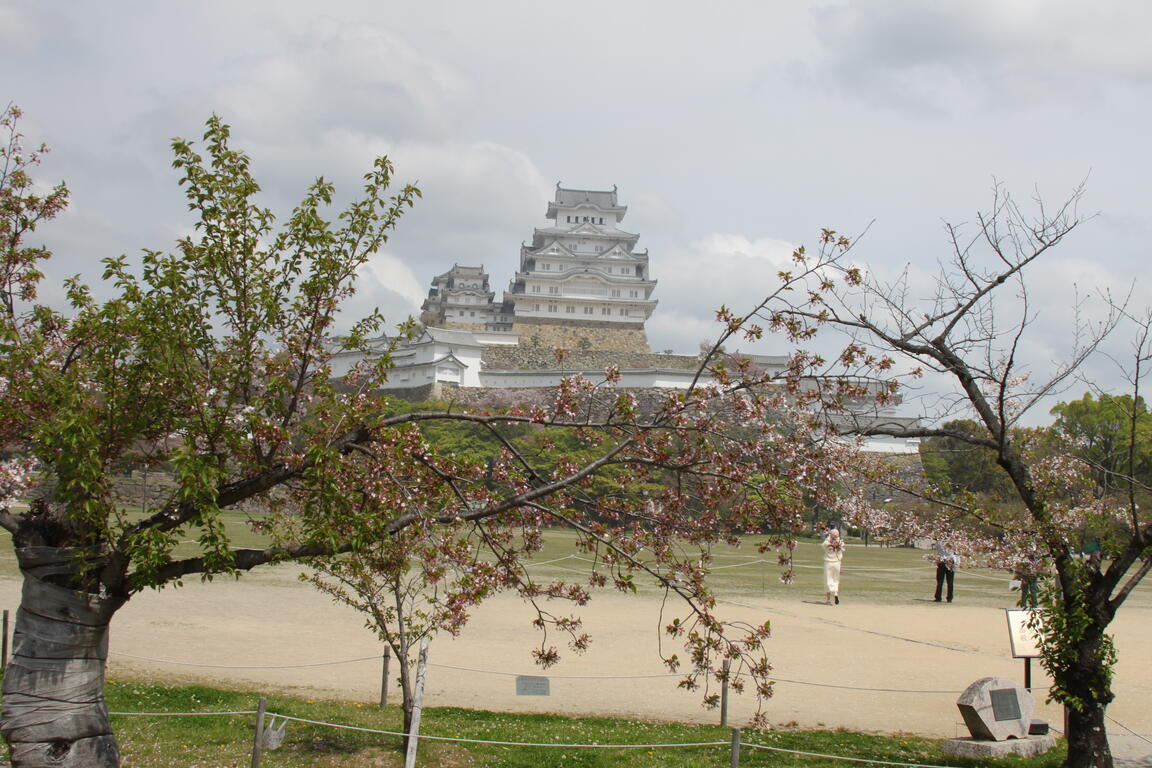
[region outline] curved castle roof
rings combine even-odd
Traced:
[[[610,190],[584,190],[563,188],[558,181],[556,189],[555,199],[549,202],[545,218],[556,219],[558,212],[562,210],[571,210],[577,208],[592,208],[605,212],[612,212],[618,221],[622,220],[627,210],[627,206],[619,206],[617,199],[617,190],[615,186]]]

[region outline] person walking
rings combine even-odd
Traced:
[[[937,541],[935,558],[936,562],[936,586],[934,598],[934,602],[941,602],[944,584],[947,583],[946,599],[950,604],[953,600],[955,570],[959,563],[959,558],[951,548],[941,541]]]
[[[829,527],[821,545],[824,552],[824,572],[826,588],[826,604],[839,604],[839,588],[841,569],[844,552],[844,543],[838,530],[834,527]]]
[[[1041,560],[1037,552],[1030,552],[1021,559],[1016,568],[1014,574],[1019,584],[1020,593],[1019,606],[1024,609],[1033,610],[1039,607],[1039,581],[1042,569]]]

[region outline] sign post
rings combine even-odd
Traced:
[[[1013,658],[1021,658],[1025,659],[1024,686],[1030,693],[1031,689],[1031,658],[1040,658],[1039,639],[1029,624],[1034,611],[1019,609],[1006,609],[1006,615],[1010,637],[1011,654]]]

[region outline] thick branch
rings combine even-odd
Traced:
[[[1137,570],[1130,576],[1128,580],[1108,603],[1114,613],[1126,599],[1129,594],[1135,589],[1152,568],[1152,559],[1145,559]]]
[[[1152,526],[1148,526],[1143,529],[1135,528],[1124,549],[1114,558],[1100,578],[1101,598],[1114,605],[1113,610],[1118,607],[1148,571],[1152,560],[1146,559],[1120,590],[1113,596],[1113,591],[1136,561],[1140,559],[1148,548],[1147,542],[1152,536]]]
[[[351,545],[335,545],[328,543],[312,543],[308,544],[282,547],[273,547],[260,550],[254,549],[241,549],[233,552],[235,568],[239,570],[249,570],[255,567],[269,563],[316,556],[334,555],[349,551]],[[195,557],[171,562],[159,570],[156,584],[168,583],[188,575],[209,572],[209,567],[204,557]]]
[[[16,516],[12,514],[8,508],[4,508],[0,510],[0,527],[13,534],[17,533],[19,529],[19,520]]]

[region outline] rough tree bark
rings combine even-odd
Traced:
[[[103,691],[108,647],[108,625],[115,612],[126,602],[126,598],[75,591],[56,584],[52,581],[74,574],[73,549],[34,546],[15,549],[24,580],[21,603],[15,622],[13,653],[3,680],[3,736],[10,746],[13,768],[114,768],[121,763],[117,743],[113,735]]]
[[[1082,712],[1070,707],[1068,708],[1067,758],[1064,764],[1068,768],[1078,768],[1090,766],[1094,768],[1110,768],[1113,764],[1113,760],[1108,742],[1105,719],[1106,703],[1092,702]]]

